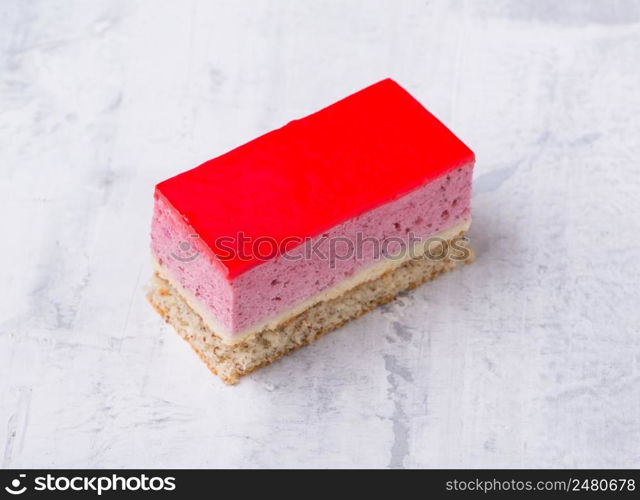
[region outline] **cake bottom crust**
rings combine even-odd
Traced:
[[[228,384],[235,384],[240,377],[248,374],[309,343],[380,305],[390,302],[401,292],[412,289],[464,263],[470,263],[473,259],[473,253],[470,249],[466,260],[454,260],[448,255],[437,261],[424,255],[407,261],[377,278],[360,284],[333,299],[318,303],[271,329],[265,329],[248,337],[238,344],[227,345],[206,325],[171,284],[156,272],[152,278],[151,286],[147,298],[167,323],[173,326],[183,339],[187,341],[211,371]],[[458,247],[463,245],[459,239],[465,232],[461,232],[455,237]]]

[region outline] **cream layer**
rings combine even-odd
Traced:
[[[233,345],[244,341],[251,335],[267,329],[276,329],[280,325],[320,302],[331,300],[343,294],[349,290],[365,282],[376,279],[401,265],[409,259],[422,257],[427,251],[432,243],[442,240],[449,241],[460,233],[468,230],[472,219],[468,218],[462,222],[448,229],[430,235],[414,244],[413,249],[406,249],[398,255],[391,258],[384,258],[357,272],[333,286],[297,304],[276,316],[256,324],[240,332],[227,332],[221,324],[203,307],[201,303],[192,293],[187,290],[152,256],[152,263],[155,269],[162,278],[166,280],[176,289],[189,305],[202,319],[207,326],[227,345]]]

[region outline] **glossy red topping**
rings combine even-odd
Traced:
[[[156,188],[182,215],[214,253],[225,258],[222,264],[231,279],[261,262],[257,259],[228,258],[228,248],[237,246],[239,231],[249,238],[268,237],[279,243],[288,237],[313,237],[342,222],[398,197],[459,166],[474,161],[474,154],[458,138],[394,81],[386,79],[300,120],[296,120],[195,168],[158,184]],[[227,237],[219,246],[220,237]]]

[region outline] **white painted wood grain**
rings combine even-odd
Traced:
[[[0,459],[1,467],[213,467],[217,466],[392,467],[527,466],[640,467],[640,241],[638,234],[640,215],[640,2],[501,0],[483,2],[297,1],[205,2],[163,1],[9,1],[0,5],[0,227],[4,238],[0,253]],[[149,274],[148,237],[153,184],[388,75],[398,80],[476,150],[473,244],[479,252],[476,264],[419,289],[230,388],[220,384],[145,302],[143,290]]]

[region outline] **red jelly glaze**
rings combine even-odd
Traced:
[[[338,224],[394,199],[461,165],[474,161],[474,153],[407,92],[391,79],[385,79],[305,118],[292,122],[195,168],[158,184],[155,189],[163,195],[215,254],[222,257],[221,264],[229,280],[265,260],[258,258],[229,257],[228,248],[237,249],[239,231],[252,241],[265,236],[280,246],[280,252],[296,244],[287,237],[313,237]]]

